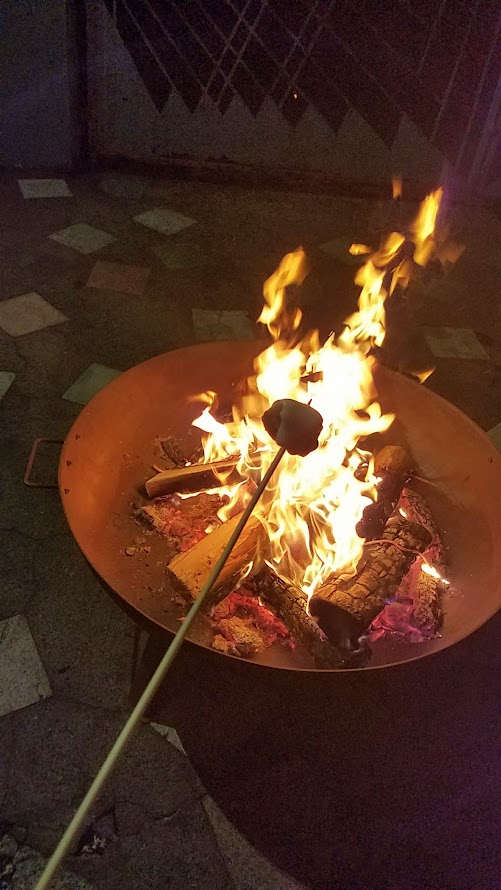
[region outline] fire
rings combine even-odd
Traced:
[[[222,424],[210,413],[217,396],[208,392],[201,397],[207,406],[193,424],[204,432],[204,461],[209,462],[232,455],[238,458],[237,469],[243,480],[236,485],[228,486],[223,475],[218,491],[229,499],[219,516],[224,519],[243,508],[253,487],[269,466],[277,449],[261,423],[261,415],[276,399],[291,398],[312,405],[325,419],[318,449],[304,458],[286,454],[262,500],[259,515],[267,533],[267,550],[260,555],[281,577],[297,585],[310,595],[334,572],[352,573],[361,555],[364,542],[355,531],[365,507],[376,497],[378,480],[373,475],[370,456],[358,443],[371,434],[387,430],[394,417],[381,411],[373,379],[373,348],[382,345],[385,334],[385,300],[398,287],[406,286],[415,264],[422,265],[433,255],[435,224],[442,196],[441,188],[425,199],[407,235],[392,231],[375,252],[364,245],[352,245],[354,255],[369,254],[354,278],[361,288],[357,310],[346,320],[344,330],[321,345],[316,331],[300,340],[297,334],[302,318],[300,309],[287,305],[287,286],[302,283],[307,273],[307,261],[302,247],[286,255],[264,286],[264,306],[258,321],[267,326],[274,342],[255,359],[255,376],[248,380],[248,392],[233,408],[233,421]]]

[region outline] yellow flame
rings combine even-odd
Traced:
[[[352,243],[349,249],[349,253],[355,256],[368,254],[372,252],[371,247],[366,245],[357,243]]]
[[[394,176],[392,180],[392,195],[394,200],[400,199],[402,196],[402,176]]]
[[[421,571],[438,580],[442,583],[448,585],[451,583],[448,580],[441,576],[435,567],[425,562],[424,561],[421,567]]]
[[[272,461],[277,446],[264,429],[260,416],[276,399],[291,398],[312,405],[321,415],[324,422],[318,449],[303,458],[286,454],[261,502],[260,517],[266,529],[266,550],[259,555],[281,576],[297,584],[310,595],[335,571],[353,572],[362,553],[363,541],[355,531],[366,505],[375,498],[377,481],[369,455],[358,447],[359,440],[388,428],[394,416],[382,412],[374,385],[372,348],[382,344],[385,334],[385,301],[396,285],[405,286],[414,267],[405,252],[406,236],[392,231],[357,271],[355,282],[361,287],[357,310],[347,319],[343,333],[320,344],[317,331],[297,342],[302,311],[287,304],[287,286],[301,284],[307,273],[306,257],[302,247],[286,255],[264,286],[264,306],[258,321],[267,326],[275,341],[255,359],[255,376],[249,380],[248,392],[233,409],[234,421],[221,425],[210,412],[216,395],[204,393],[205,408],[193,424],[203,430],[204,458],[206,462],[233,455],[238,458],[237,469],[243,481],[236,486],[223,485],[220,491],[230,500],[220,515],[224,518],[244,506],[251,492]],[[425,262],[434,251],[434,227],[442,193],[441,188],[423,202],[408,238],[414,245],[416,262]],[[352,253],[370,251],[362,245],[352,245]]]
[[[414,260],[417,264],[422,266],[426,264],[434,253],[436,246],[434,236],[436,221],[443,195],[443,189],[439,188],[434,192],[427,196],[422,203],[418,214],[411,228],[411,240],[415,242]]]

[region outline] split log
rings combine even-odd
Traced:
[[[146,494],[151,498],[159,497],[178,491],[190,491],[202,489],[208,487],[215,487],[217,483],[216,473],[228,472],[236,467],[239,458],[229,458],[205,464],[196,464],[180,467],[176,467],[160,472],[145,482]]]
[[[377,499],[365,508],[361,519],[357,525],[356,530],[359,536],[368,540],[381,537],[387,521],[392,514],[399,499],[404,486],[412,474],[414,470],[410,457],[402,447],[389,445],[383,447],[374,457],[374,475],[381,480],[377,487]]]
[[[196,599],[207,579],[215,563],[223,551],[240,518],[241,513],[229,519],[187,551],[179,554],[170,562],[168,568],[173,580],[185,593],[189,593],[192,598]],[[230,555],[213,589],[215,595],[210,597],[212,604],[222,599],[237,582],[247,565],[256,558],[258,551],[267,541],[266,531],[256,515],[252,514]]]
[[[357,567],[355,574],[350,577],[338,576],[328,582],[314,594],[310,602],[310,612],[331,642],[344,648],[355,644],[384,606],[386,601],[394,597],[402,580],[406,576],[418,553],[422,553],[431,543],[431,535],[422,525],[410,522],[398,516],[388,522],[382,538],[366,545],[364,554]]]
[[[271,570],[262,570],[252,578],[252,587],[273,610],[277,617],[281,619],[296,640],[301,642],[312,658],[317,668],[331,668],[342,667],[344,660],[344,654],[328,640],[317,624],[307,613],[308,597],[302,590],[287,584]]]

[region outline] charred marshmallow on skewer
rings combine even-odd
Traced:
[[[306,404],[287,398],[276,401],[263,415],[262,419],[265,429],[278,445],[285,448],[290,454],[304,456],[315,450],[318,446],[318,439],[323,426],[323,419],[317,410]]]

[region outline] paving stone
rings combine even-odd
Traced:
[[[74,402],[78,404],[85,405],[104,387],[121,375],[121,371],[104,366],[98,363],[92,363],[69,388],[63,395],[62,398],[68,401]]]
[[[135,221],[147,227],[167,235],[172,235],[196,223],[195,219],[178,213],[167,208],[160,207],[142,213],[134,217]]]
[[[357,267],[361,265],[365,260],[364,255],[350,254],[350,248],[353,243],[353,238],[345,237],[339,237],[319,245],[319,249],[323,252],[347,265]]]
[[[19,179],[18,184],[25,199],[38,198],[67,197],[72,197],[72,193],[64,179]]]
[[[175,240],[164,243],[152,245],[151,249],[161,261],[164,267],[172,271],[199,269],[209,264],[207,252],[201,245],[181,243]]]
[[[37,331],[49,326],[61,323],[68,320],[66,316],[55,308],[37,293],[32,292],[5,300],[0,303],[0,327],[12,336],[16,337]]]
[[[476,336],[473,330],[465,328],[435,327],[424,327],[424,336],[434,356],[438,358],[461,358],[466,359],[489,360],[488,354]]]
[[[5,877],[2,882],[1,864],[0,867],[0,887],[3,890],[24,890],[33,890],[35,884],[40,878],[47,861],[43,856],[28,846],[15,844],[16,849],[14,853],[10,858],[9,866],[5,870]],[[51,890],[92,890],[92,886],[85,878],[67,871],[63,871],[51,881]]]
[[[0,622],[0,716],[22,709],[51,695],[49,682],[26,620],[21,614]]]
[[[255,338],[253,327],[246,312],[235,310],[223,310],[217,311],[201,309],[193,309],[192,314],[196,336],[199,342],[207,342],[219,340],[251,340]]]
[[[162,736],[166,738],[167,741],[175,747],[182,753],[186,755],[186,752],[184,748],[177,732],[173,727],[169,727],[162,724],[151,722],[150,726]]]
[[[226,867],[201,802],[203,789],[188,759],[144,724],[127,747],[101,796],[90,812],[86,826],[97,826],[108,838],[101,855],[86,853],[71,857],[65,869],[76,871],[98,886],[116,890],[168,887],[177,890],[192,887],[196,890],[233,890]],[[3,744],[10,746],[9,773],[2,816],[6,821],[28,825],[26,844],[47,854],[51,852],[61,833],[123,725],[126,716],[91,706],[78,705],[70,699],[57,696],[37,707],[12,715]]]
[[[230,823],[210,796],[206,795],[203,800],[203,804],[212,826],[219,846],[226,860],[229,872],[239,890],[306,890],[305,886],[280,871],[256,851],[248,842]]]
[[[501,452],[501,422],[488,431],[488,435],[491,440],[497,449]]]
[[[52,240],[74,249],[83,254],[90,254],[116,241],[115,237],[110,234],[85,223],[78,223],[54,233],[49,236]]]
[[[53,692],[71,698],[76,701],[111,710],[127,709],[131,675],[135,625],[102,586],[89,567],[70,533],[66,532],[40,542],[34,563],[34,573],[37,580],[36,591],[25,610],[38,650],[43,653],[44,665],[49,676]],[[52,510],[58,510],[55,502]]]
[[[135,295],[142,295],[146,286],[150,272],[149,268],[124,264],[116,262],[98,261],[92,270],[86,286],[89,287]]]
[[[6,371],[0,371],[0,401],[5,395],[9,389],[13,382],[15,378],[15,373]]]
[[[15,615],[23,613],[35,591],[36,581],[33,566],[37,548],[40,544],[31,537],[12,527],[0,530],[0,620],[8,619]],[[2,490],[2,508],[7,516],[8,501],[5,496],[6,492]],[[39,516],[44,516],[41,509]],[[0,676],[0,687],[3,680]],[[37,503],[37,508],[42,506]]]

